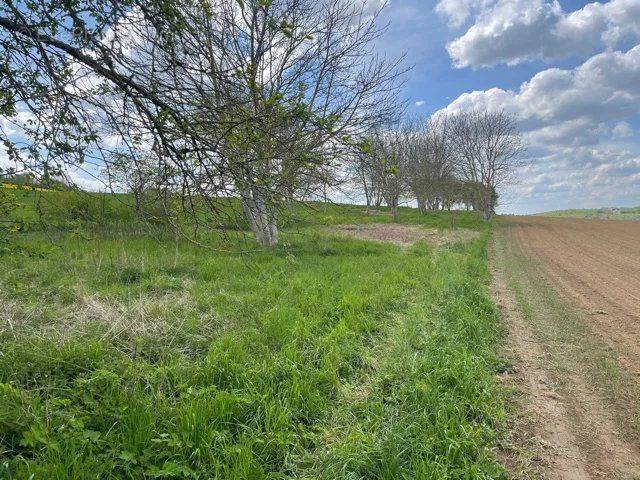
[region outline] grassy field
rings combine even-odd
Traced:
[[[411,209],[402,209],[403,222],[446,228],[453,225],[482,230],[482,235],[470,242],[437,249],[425,242],[406,248],[345,238],[327,233],[325,224],[391,221],[387,212],[364,216],[361,207],[318,206],[287,222],[279,247],[264,251],[242,236],[208,232],[204,248],[166,233],[142,234],[121,202],[97,198],[104,208],[90,214],[66,193],[41,192],[49,212],[37,214],[33,194],[14,192],[16,203],[0,260],[0,478],[71,479],[217,478],[222,479],[483,479],[504,477],[493,450],[504,419],[503,398],[494,373],[503,366],[496,353],[501,339],[497,316],[487,293],[487,240],[491,231],[470,212],[421,215]]]
[[[587,218],[602,219],[625,220],[640,220],[640,205],[639,207],[625,208],[609,208],[587,209],[574,209],[553,211],[539,214],[543,216],[567,218]]]

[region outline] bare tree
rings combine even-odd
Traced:
[[[447,184],[451,182],[454,172],[454,162],[451,144],[448,137],[448,122],[446,116],[435,116],[427,119],[418,119],[407,122],[401,130],[400,140],[403,145],[402,151],[403,155],[402,164],[403,174],[416,200],[420,212],[424,214],[429,209],[442,202],[443,196],[447,193]]]
[[[387,205],[390,208],[394,222],[399,221],[399,214],[398,209],[400,200],[408,191],[408,186],[403,174],[402,164],[406,154],[405,145],[402,141],[402,133],[396,129],[389,129],[389,130],[378,132],[373,136],[370,155],[371,167],[375,170],[375,174],[378,179],[381,195]]]
[[[342,0],[215,0],[211,2],[166,0],[77,0],[34,0],[30,2],[4,2],[0,7],[0,116],[13,117],[28,111],[30,123],[21,125],[31,140],[28,145],[20,145],[0,131],[0,140],[9,145],[10,158],[36,169],[84,165],[89,161],[104,166],[116,153],[131,152],[135,137],[157,146],[158,156],[172,172],[171,194],[188,198],[187,205],[203,204],[216,214],[227,196],[240,196],[244,214],[257,239],[262,245],[274,245],[278,238],[277,220],[283,200],[299,190],[300,182],[335,165],[346,149],[353,149],[352,140],[370,129],[397,108],[396,96],[402,71],[399,61],[389,62],[374,55],[373,44],[384,30],[376,26],[377,13],[369,14],[365,4]],[[117,141],[105,143],[106,135]]]
[[[139,218],[145,218],[145,204],[152,199],[146,198],[151,191],[157,193],[166,183],[162,176],[162,162],[148,150],[133,154],[126,152],[115,152],[113,158],[105,167],[106,176],[112,191],[122,190],[129,193],[133,196],[135,214]]]
[[[521,163],[523,146],[516,118],[512,115],[502,111],[475,111],[454,113],[449,119],[450,124],[449,137],[457,158],[457,169],[460,177],[471,185],[476,185],[474,193],[477,199],[473,203],[478,206],[486,220],[490,220],[495,211],[498,189],[512,180],[516,169]]]
[[[364,197],[366,205],[366,212],[369,213],[371,207],[379,207],[384,200],[382,194],[382,182],[381,173],[377,159],[373,154],[374,141],[370,135],[358,142],[357,148],[352,155],[347,157],[347,173],[355,187],[356,191]]]

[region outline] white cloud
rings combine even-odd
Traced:
[[[23,134],[25,126],[29,125],[30,122],[34,122],[36,119],[33,113],[20,107],[14,116],[10,117],[0,116],[0,130],[5,135],[9,137],[18,136]]]
[[[612,136],[617,139],[626,138],[633,136],[634,132],[631,126],[628,122],[622,121],[616,124],[612,131]]]
[[[612,49],[623,40],[640,38],[640,2],[636,0],[612,0],[606,3],[593,2],[574,12],[564,13],[558,0],[500,0],[479,6],[474,24],[461,36],[448,44],[447,49],[456,67],[486,67],[501,63],[512,65],[535,59],[549,60],[571,57],[583,57],[603,49]],[[459,18],[468,18],[472,9],[462,7],[448,15],[450,22],[459,23]],[[444,0],[435,8],[440,12],[447,12],[442,3],[453,9],[456,0]],[[477,2],[460,0],[461,4],[478,6]]]
[[[594,56],[576,68],[568,70],[553,68],[542,71],[513,91],[496,88],[462,94],[442,111],[451,112],[474,109],[505,110],[514,114],[519,118],[531,163],[519,172],[522,182],[502,197],[515,199],[507,208],[511,211],[528,212],[575,206],[601,206],[607,204],[619,204],[623,201],[640,204],[640,147],[621,143],[619,139],[634,134],[630,122],[640,116],[640,44],[626,52],[605,52]]]
[[[424,105],[425,105],[426,102],[424,100],[420,100],[415,102],[415,106],[420,107]]]
[[[379,10],[385,6],[387,0],[357,0],[356,5],[360,6],[361,5],[363,9],[363,13],[368,16],[376,14]]]
[[[606,127],[603,123],[624,120],[640,113],[640,44],[627,52],[607,52],[594,56],[573,70],[551,68],[538,73],[529,81],[522,84],[518,91],[504,90],[496,88],[462,94],[445,109],[449,112],[477,108],[484,108],[492,110],[504,109],[517,115],[521,119],[523,131],[540,138],[542,144],[554,139],[559,142],[568,143],[588,137],[605,133]]]
[[[5,151],[2,149],[0,149],[0,170],[14,168],[15,166],[13,162],[9,160],[9,158]]]
[[[88,176],[81,173],[75,172],[69,172],[69,178],[73,184],[83,190],[90,191],[99,191],[103,192],[108,191],[108,188],[104,181],[94,178]]]
[[[609,206],[634,206],[640,204],[640,154],[609,146],[593,148],[578,148],[562,149],[539,158],[527,169],[520,172],[521,182],[502,196],[510,201],[502,206],[503,211],[529,213],[566,208],[585,208]]]
[[[436,12],[444,17],[448,20],[449,26],[454,27],[460,27],[468,20],[471,15],[486,8],[495,3],[495,0],[440,0],[435,8]]]

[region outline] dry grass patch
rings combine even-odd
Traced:
[[[468,229],[449,229],[427,228],[415,225],[393,224],[381,223],[379,224],[347,225],[341,225],[332,227],[330,231],[337,233],[353,236],[360,239],[372,241],[393,243],[397,245],[408,246],[418,241],[423,240],[438,246],[468,241],[479,236],[480,232]]]
[[[53,305],[44,301],[33,304],[11,300],[0,297],[0,335],[8,335],[16,339],[32,337],[47,338],[53,342],[65,342],[71,337],[96,336],[102,340],[111,342],[125,351],[141,339],[151,339],[164,344],[182,342],[180,334],[195,335],[191,330],[195,329],[199,337],[214,338],[233,326],[234,321],[230,319],[222,319],[213,312],[200,312],[194,298],[186,292],[173,292],[158,296],[141,296],[125,302],[119,299],[114,299],[78,290],[76,302],[66,305]]]

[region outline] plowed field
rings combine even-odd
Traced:
[[[522,217],[509,222],[511,239],[520,245],[521,249],[534,257],[553,288],[577,307],[605,342],[627,351],[629,367],[640,374],[640,222],[632,221],[613,222],[604,220],[562,219],[539,217]]]
[[[494,294],[503,311],[506,325],[509,330],[508,346],[517,366],[512,377],[522,393],[522,407],[531,421],[514,426],[514,442],[532,451],[523,470],[535,470],[543,478],[573,479],[606,478],[633,479],[640,477],[640,222],[550,218],[542,217],[510,217],[497,231],[492,254],[494,277]],[[512,466],[513,475],[518,478],[519,467]]]

